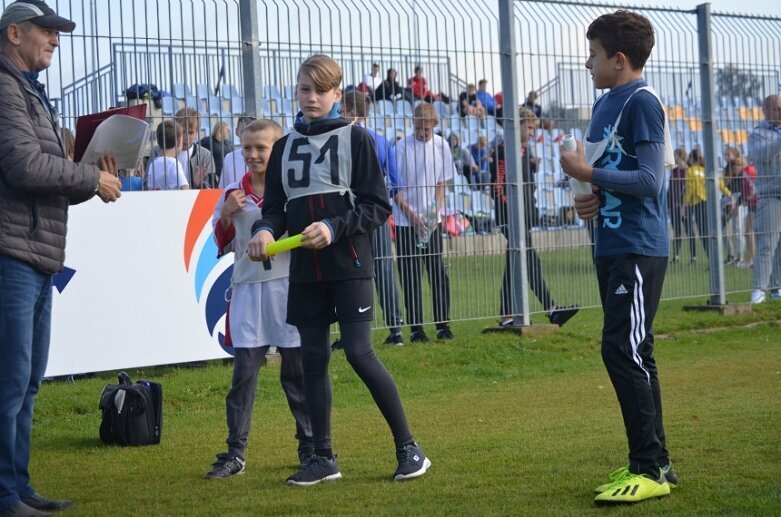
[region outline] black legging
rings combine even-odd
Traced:
[[[371,343],[371,321],[340,324],[340,339],[349,363],[367,387],[390,428],[397,448],[413,441],[396,386],[390,374],[376,355]],[[331,354],[330,337],[330,327],[325,326],[309,328],[298,327],[301,340],[302,361],[304,374],[304,385],[307,403],[309,409],[315,450],[317,454],[324,456],[332,456],[331,428],[332,389],[328,369]]]
[[[687,216],[685,222],[686,233],[689,239],[690,249],[692,259],[697,259],[697,253],[696,240],[694,230],[694,224],[696,224],[703,247],[705,252],[706,258],[709,257],[709,245],[711,237],[709,234],[708,221],[708,217],[706,209],[707,204],[704,200],[696,204],[687,206]]]
[[[685,235],[684,228],[685,223],[680,212],[684,207],[677,205],[670,204],[670,217],[672,225],[673,234],[672,243],[674,257],[678,257],[680,254],[680,250],[682,246],[682,241]]]

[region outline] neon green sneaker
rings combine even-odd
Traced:
[[[625,503],[634,503],[642,501],[646,499],[665,496],[670,494],[670,487],[662,474],[657,480],[646,475],[633,474],[627,470],[625,475],[618,479],[606,490],[596,496],[595,501],[598,504]]]
[[[628,473],[628,466],[624,466],[610,473],[608,477],[609,482],[601,485],[595,488],[594,492],[598,494],[603,492],[609,488],[614,483]],[[663,474],[671,489],[676,488],[678,482],[678,478],[671,463],[668,463],[667,465],[660,467],[661,474]]]
[[[601,485],[595,488],[594,491],[595,493],[599,494],[605,491],[610,488],[613,484],[624,477],[629,473],[628,467],[626,465],[610,473],[608,477],[609,482]]]

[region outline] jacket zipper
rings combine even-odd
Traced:
[[[361,268],[362,264],[358,256],[357,251],[354,246],[353,242],[352,237],[347,237],[348,250],[350,251],[354,264],[356,268]]]

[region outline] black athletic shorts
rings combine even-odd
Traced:
[[[299,327],[319,327],[332,324],[337,321],[341,323],[350,323],[364,321],[372,321],[374,317],[374,300],[373,283],[371,278],[329,282],[309,283],[290,283],[289,288],[287,311],[287,323]]]

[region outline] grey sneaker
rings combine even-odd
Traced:
[[[342,477],[335,459],[317,455],[313,455],[308,458],[300,471],[287,478],[287,484],[297,486],[310,486],[325,481],[340,479]]]
[[[431,466],[431,461],[425,455],[417,443],[413,443],[401,448],[397,449],[396,453],[398,462],[398,467],[395,472],[393,478],[395,481],[399,481],[411,479],[424,475]]]
[[[226,457],[227,455],[221,454],[217,456],[218,460],[213,465],[212,469],[203,476],[208,479],[221,479],[237,475],[245,474],[245,462],[242,458],[236,457]]]

